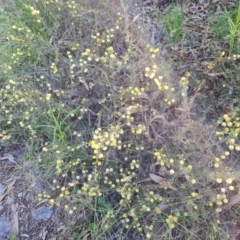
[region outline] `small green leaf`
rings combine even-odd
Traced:
[[[96,227],[95,223],[91,223],[88,228],[90,231],[94,231],[96,228]]]

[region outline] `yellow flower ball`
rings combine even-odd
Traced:
[[[196,180],[194,179],[192,179],[191,182],[192,184],[196,184]]]
[[[218,178],[216,179],[217,183],[222,183],[222,179],[220,178]]]
[[[226,183],[229,184],[231,184],[233,181],[233,179],[229,178],[227,180],[226,178]]]
[[[233,151],[234,147],[233,145],[229,145],[228,147],[231,151],[232,149]]]

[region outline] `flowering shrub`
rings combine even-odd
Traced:
[[[92,208],[98,213],[97,231],[106,235],[112,231],[132,231],[143,239],[154,239],[159,234],[166,237],[187,228],[197,234],[197,228],[207,228],[209,223],[214,224],[216,231],[220,230],[219,221],[219,214],[229,202],[231,192],[238,190],[238,173],[227,167],[225,163],[234,150],[239,151],[239,116],[225,114],[217,127],[217,137],[212,135],[211,128],[201,121],[191,119],[191,102],[188,98],[187,90],[191,79],[191,74],[187,72],[180,79],[174,76],[169,67],[160,54],[160,46],[151,46],[144,34],[140,35],[137,24],[129,19],[126,10],[116,2],[104,3],[105,13],[99,12],[103,3],[64,1],[19,1],[15,4],[24,3],[21,7],[21,21],[16,21],[6,32],[6,41],[0,52],[7,58],[0,58],[4,65],[4,80],[0,93],[0,101],[3,114],[0,119],[0,125],[3,130],[0,135],[1,144],[8,146],[24,142],[36,148],[35,158],[39,167],[46,172],[45,178],[52,182],[52,192],[36,196],[37,200],[49,199],[49,204],[59,206],[65,201],[64,209],[72,216],[82,204],[85,209]],[[24,68],[23,75],[18,73],[23,63],[28,65],[32,62],[28,71]],[[226,139],[228,149],[215,143]],[[81,229],[88,229],[87,222],[81,224]],[[12,53],[3,47],[11,45]],[[209,69],[213,68],[216,63],[209,63]],[[100,200],[102,209],[96,207]],[[205,238],[209,233],[201,233]],[[142,21],[142,30],[146,27]],[[189,235],[187,230],[183,235]]]

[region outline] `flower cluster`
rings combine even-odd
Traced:
[[[174,228],[176,223],[177,223],[178,219],[176,216],[169,215],[166,220],[166,222],[169,226],[170,228]]]
[[[102,161],[101,161],[104,157],[106,151],[111,147],[116,148],[120,150],[122,147],[122,143],[120,139],[119,140],[120,136],[121,135],[125,132],[121,129],[120,125],[115,125],[117,126],[111,126],[108,131],[104,131],[101,129],[99,129],[95,130],[93,137],[93,139],[89,144],[90,146],[93,150],[94,156],[93,154],[93,159],[95,159],[98,161],[95,163],[97,166],[101,166],[102,165]]]
[[[151,46],[150,44],[147,44],[147,48],[148,48],[151,54],[151,57],[154,58],[155,58],[157,53],[160,51],[158,47]]]
[[[108,29],[101,34],[98,31],[96,34],[91,36],[95,41],[96,46],[99,47],[103,44],[108,43],[110,43],[114,37],[114,35],[115,29],[113,28],[109,29]]]
[[[226,143],[228,146],[229,150],[233,150],[240,151],[240,146],[238,142],[237,141],[238,138],[240,133],[240,121],[239,123],[240,118],[226,114],[224,114],[222,120],[221,118],[218,122],[223,129],[222,131],[217,131],[216,134],[218,136],[218,140],[223,140],[224,138],[228,138],[226,139]]]
[[[189,83],[189,77],[192,75],[190,73],[186,73],[185,76],[183,76],[180,80],[180,87],[184,88],[188,88],[187,87]]]

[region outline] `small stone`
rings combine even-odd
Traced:
[[[32,215],[33,219],[38,221],[43,220],[49,219],[51,216],[53,212],[53,209],[43,206],[41,207],[40,207],[36,209],[32,210]]]
[[[9,218],[4,216],[0,216],[0,240],[6,240],[8,237],[10,233],[11,229],[11,223]]]

